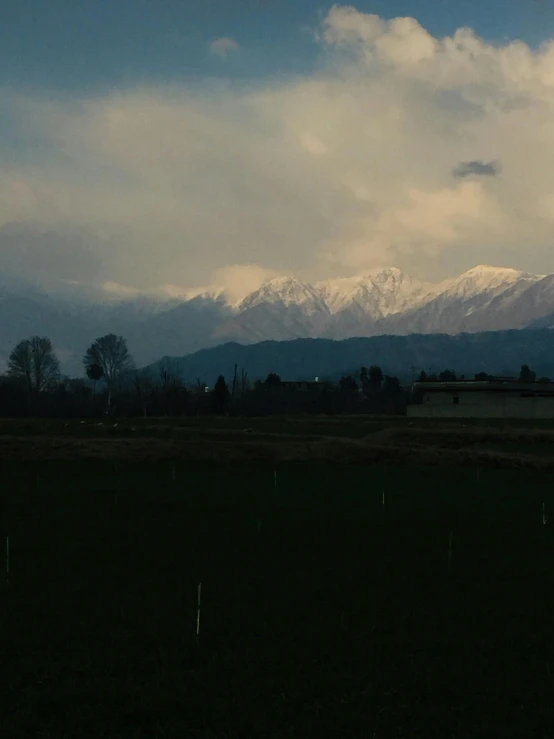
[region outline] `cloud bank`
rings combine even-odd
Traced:
[[[554,40],[533,51],[521,41],[491,46],[464,27],[448,38],[434,38],[412,18],[383,19],[346,6],[333,6],[314,34],[321,50],[319,68],[309,76],[252,85],[209,81],[165,88],[136,88],[84,99],[23,95],[4,89],[0,109],[0,132],[18,130],[18,146],[0,155],[0,269],[23,276],[80,280],[145,291],[168,285],[173,293],[182,288],[226,282],[237,294],[272,274],[287,273],[311,279],[359,273],[379,265],[394,264],[424,278],[438,279],[482,261],[544,272],[554,271]]]

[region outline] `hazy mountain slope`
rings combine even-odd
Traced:
[[[247,371],[250,378],[265,378],[269,372],[276,372],[284,379],[337,378],[349,372],[358,372],[361,365],[379,364],[385,373],[397,375],[408,381],[413,374],[422,370],[437,371],[448,368],[470,376],[481,371],[497,374],[517,375],[522,363],[528,363],[538,373],[554,377],[554,332],[544,329],[533,331],[529,330],[452,335],[446,334],[398,336],[381,336],[334,341],[326,339],[301,339],[283,342],[263,342],[248,346],[232,343],[200,351],[185,357],[166,357],[145,369],[146,373],[157,374],[161,366],[169,367],[186,382],[194,383],[198,378],[212,386],[220,373],[232,380],[235,363]]]
[[[118,332],[125,336],[128,340],[129,347],[138,365],[143,365],[162,355],[169,353],[188,353],[220,343],[217,337],[217,330],[231,314],[231,310],[223,301],[215,301],[199,296],[177,306],[166,312],[158,312],[130,325],[116,324]]]

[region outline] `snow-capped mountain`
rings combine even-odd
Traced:
[[[337,314],[344,310],[349,310],[361,315],[370,316],[375,319],[384,317],[415,306],[421,302],[436,289],[436,286],[419,282],[410,277],[397,268],[387,268],[373,271],[365,275],[351,278],[340,278],[316,283],[316,287],[332,314]]]
[[[500,268],[487,265],[481,265],[471,269],[459,276],[441,283],[438,287],[440,293],[446,293],[451,296],[467,299],[482,294],[497,294],[515,283],[522,281],[529,284],[541,280],[545,275],[535,275],[509,268]]]
[[[298,306],[308,315],[317,313],[321,311],[328,312],[328,308],[318,288],[307,283],[298,280],[293,277],[277,277],[267,281],[258,289],[246,297],[238,306],[239,312],[243,312],[265,303],[282,303],[285,307]]]
[[[373,270],[360,276],[309,283],[292,277],[278,277],[267,281],[237,304],[227,298],[223,287],[213,286],[183,291],[183,295],[168,297],[138,296],[116,301],[74,295],[71,291],[55,295],[34,288],[28,290],[0,287],[0,360],[5,358],[16,342],[33,334],[49,335],[64,362],[63,371],[76,374],[81,372],[81,358],[89,343],[104,333],[114,332],[125,336],[138,364],[147,364],[164,355],[180,356],[229,341],[251,344],[259,341],[317,337],[338,339],[389,334],[473,332],[554,324],[554,275],[534,275],[512,269],[482,265],[438,284],[419,282],[395,267]]]
[[[378,325],[379,333],[453,333],[523,327],[525,323],[521,323],[524,315],[518,313],[516,303],[525,291],[543,279],[544,275],[534,275],[512,269],[481,265],[470,270],[457,277],[438,284],[419,305],[401,312]]]

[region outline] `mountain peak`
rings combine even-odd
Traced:
[[[477,265],[463,273],[460,277],[466,276],[495,275],[499,275],[512,276],[517,277],[528,273],[512,268],[501,267],[485,264]]]
[[[321,299],[316,289],[310,284],[303,282],[292,276],[279,276],[267,280],[256,290],[244,299],[239,306],[241,310],[252,308],[264,302],[273,303],[281,303],[288,307],[292,305],[302,305],[319,303]]]
[[[416,306],[422,297],[430,292],[430,287],[413,279],[396,267],[380,267],[371,270],[361,275],[349,278],[338,278],[317,284],[328,306],[332,313],[338,313],[347,308],[361,314],[364,313],[373,318],[382,318],[399,311],[408,309]]]
[[[440,284],[444,291],[468,294],[473,293],[486,292],[510,285],[520,280],[531,281],[537,281],[544,276],[530,274],[522,271],[511,268],[497,267],[490,265],[479,265],[463,273],[457,277]]]

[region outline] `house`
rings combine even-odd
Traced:
[[[415,383],[412,390],[412,403],[407,406],[407,416],[418,418],[554,418],[554,383],[548,382],[523,383],[511,378],[494,378],[486,381],[430,382]]]

